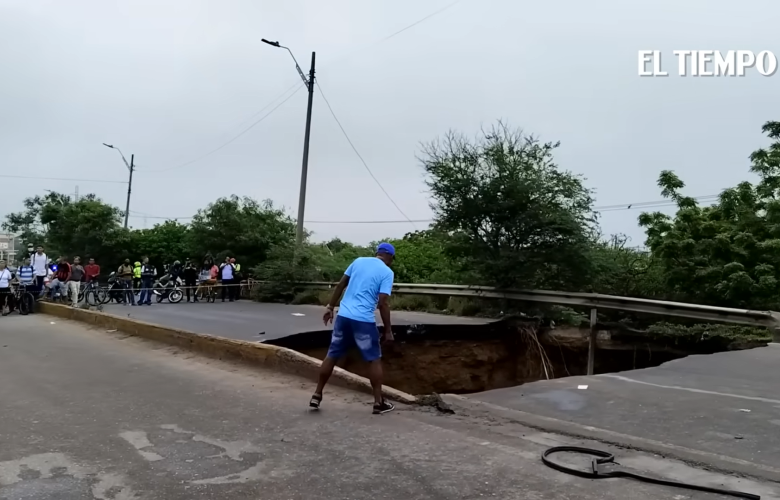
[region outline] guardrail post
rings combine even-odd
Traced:
[[[592,308],[590,312],[590,323],[589,342],[587,366],[587,375],[594,375],[595,358],[597,337],[597,308]]]

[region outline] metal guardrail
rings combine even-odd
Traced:
[[[772,333],[774,342],[780,343],[780,313],[773,311],[765,311],[728,308],[704,305],[587,293],[549,291],[545,290],[504,290],[491,287],[435,284],[411,284],[399,283],[393,285],[393,292],[399,294],[434,295],[455,297],[490,298],[575,306],[590,308],[590,329],[587,368],[587,375],[594,374],[597,345],[597,309],[599,308],[695,319],[713,322],[753,325],[767,327]],[[327,282],[296,282],[295,285],[314,288],[329,289],[338,284]]]
[[[772,329],[780,328],[780,313],[773,311],[765,311],[728,308],[704,305],[615,296],[591,293],[564,292],[541,290],[500,290],[492,287],[433,284],[414,284],[398,283],[393,286],[394,293],[402,294],[435,295],[480,298],[493,298],[594,308],[599,308],[678,317],[716,322],[762,326]],[[337,283],[323,282],[300,282],[296,285],[323,289],[332,288]]]

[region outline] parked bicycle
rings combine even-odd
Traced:
[[[79,292],[79,302],[86,301],[87,304],[91,306],[96,306],[108,303],[111,299],[108,289],[99,285],[96,277],[84,285]]]
[[[22,284],[16,284],[14,288],[14,300],[19,313],[22,315],[26,315],[34,311],[35,297],[31,291],[28,291],[28,285]]]

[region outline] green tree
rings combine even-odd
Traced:
[[[42,245],[51,250],[48,238],[49,222],[60,212],[62,206],[72,203],[70,197],[64,194],[49,191],[45,196],[36,196],[27,198],[23,201],[24,211],[8,214],[2,225],[3,229],[19,236],[25,244]]]
[[[750,157],[752,162],[751,171],[760,177],[756,186],[746,181],[722,192],[717,203],[707,207],[699,206],[695,199],[680,193],[686,184],[671,171],[661,171],[658,182],[664,196],[676,202],[678,210],[673,218],[659,212],[640,214],[639,223],[645,227],[648,246],[663,265],[664,280],[668,291],[685,300],[724,306],[752,308],[777,308],[780,304],[780,177],[780,122],[767,122],[762,129],[772,141],[770,148],[756,150]]]
[[[260,281],[255,292],[256,298],[262,301],[283,302],[291,303],[297,294],[307,289],[296,284],[301,282],[326,281],[321,268],[323,259],[327,252],[322,245],[304,245],[296,248],[295,240],[291,239],[285,242],[274,245],[270,248],[263,262],[253,268],[252,273],[255,278]]]
[[[52,192],[45,196],[38,196],[26,199],[24,212],[9,214],[3,225],[4,229],[22,236],[23,241],[36,245],[41,244],[45,246],[49,255],[55,257],[61,254],[69,257],[78,256],[85,258],[92,257],[103,263],[112,264],[123,256],[129,244],[129,232],[121,226],[122,213],[118,208],[105,203],[93,194],[89,194],[74,202],[66,195]]]
[[[169,264],[176,260],[184,261],[188,258],[195,258],[199,261],[203,256],[192,249],[189,226],[174,221],[168,220],[149,229],[138,230],[133,232],[133,243],[132,247],[134,254],[133,259],[138,260],[143,256],[148,256],[151,262],[158,265]]]
[[[342,242],[340,239],[336,238],[320,245],[311,244],[312,254],[316,261],[316,266],[323,279],[327,281],[336,281],[340,280],[345,270],[356,258],[373,255],[373,250],[369,247],[351,244],[347,242]]]
[[[667,298],[663,280],[662,267],[650,252],[628,246],[628,239],[625,235],[617,234],[605,240],[600,239],[593,244],[590,258],[593,267],[592,280],[587,290],[598,293],[624,296],[661,299]]]
[[[410,232],[400,239],[389,239],[385,240],[394,245],[396,252],[396,258],[392,268],[395,274],[395,282],[402,283],[457,283],[463,279],[457,271],[456,265],[449,257],[446,252],[448,241],[448,235],[432,230]],[[371,247],[376,249],[376,243]]]
[[[559,169],[553,160],[553,151],[558,147],[558,143],[540,143],[537,139],[499,124],[472,141],[452,132],[443,139],[424,146],[421,162],[426,173],[432,199],[431,206],[435,215],[435,229],[451,235],[445,251],[467,271],[484,283],[505,287],[576,289],[587,283],[590,273],[589,251],[596,222],[591,194],[584,186],[580,177]]]
[[[240,198],[234,195],[228,198],[221,198],[198,211],[191,222],[189,234],[191,251],[200,256],[212,251],[219,259],[226,255],[235,256],[238,262],[247,269],[265,261],[271,248],[276,245],[283,245],[292,240],[295,234],[295,222],[281,210],[276,208],[269,199],[261,203],[248,197]]]

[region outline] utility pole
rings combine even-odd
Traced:
[[[75,202],[77,203],[79,200],[79,188],[78,184],[75,188]]]
[[[309,76],[307,83],[308,91],[308,101],[306,121],[304,143],[300,186],[297,225],[296,242],[298,246],[302,245],[304,233],[304,225],[305,203],[307,183],[308,165],[310,136],[311,122],[313,103],[315,75],[315,63],[316,53],[312,52]]]
[[[103,145],[109,148],[114,149],[118,151],[122,159],[129,171],[129,178],[127,195],[126,208],[124,222],[124,228],[127,229],[128,225],[129,212],[131,192],[134,167],[134,155],[135,154],[131,155],[131,160],[129,164],[119,148],[109,144],[103,142]]]
[[[296,242],[299,247],[303,243],[304,232],[305,199],[306,195],[309,149],[310,135],[315,79],[315,65],[316,53],[312,51],[311,61],[311,65],[308,77],[304,74],[292,52],[288,47],[283,46],[277,41],[270,41],[264,38],[260,40],[269,45],[287,50],[295,62],[295,66],[298,73],[308,90],[308,101],[302,165],[296,236]]]
[[[125,216],[124,223],[124,228],[127,229],[128,227],[128,223],[130,203],[131,194],[132,182],[134,167],[134,154],[131,154],[131,158],[129,168],[129,178],[127,196]]]

